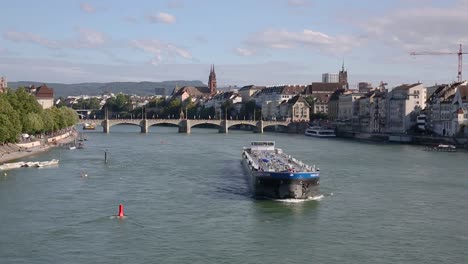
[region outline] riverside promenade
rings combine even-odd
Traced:
[[[30,142],[13,144],[13,143],[6,144],[4,145],[0,145],[0,164],[10,161],[19,159],[49,150],[51,147],[55,147],[64,144],[68,143],[73,142],[78,135],[77,131],[73,129],[67,129],[66,133],[63,133],[49,137],[43,138],[39,140]]]

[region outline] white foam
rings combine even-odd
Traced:
[[[274,199],[272,200],[282,202],[289,203],[300,203],[310,201],[319,201],[323,199],[324,195],[316,195],[318,196],[313,196],[306,199]]]

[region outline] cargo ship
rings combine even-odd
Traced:
[[[253,194],[256,198],[279,199],[307,199],[319,195],[318,190],[319,178],[319,169],[314,166],[310,166],[305,164],[291,156],[284,153],[281,149],[275,148],[275,141],[252,141],[250,147],[244,147],[242,153],[242,162],[243,166],[247,172],[249,184]]]

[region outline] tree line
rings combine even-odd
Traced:
[[[47,134],[68,127],[75,125],[78,121],[78,117],[76,113],[73,109],[66,107],[43,109],[34,96],[29,93],[23,88],[19,88],[15,91],[10,89],[5,93],[0,94],[0,143],[10,143],[18,141],[22,132],[33,135],[40,134]]]

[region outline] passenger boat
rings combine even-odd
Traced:
[[[307,165],[289,155],[285,154],[281,149],[275,148],[275,141],[252,141],[250,147],[244,147],[242,153],[242,163],[248,174],[249,185],[255,197],[275,199],[307,199],[318,195],[319,173],[319,169],[314,166]]]
[[[336,135],[334,129],[330,129],[318,126],[313,126],[308,128],[307,128],[305,132],[305,135],[309,136],[318,137],[336,137]]]
[[[86,122],[83,126],[83,130],[95,130],[95,124],[87,123]]]

